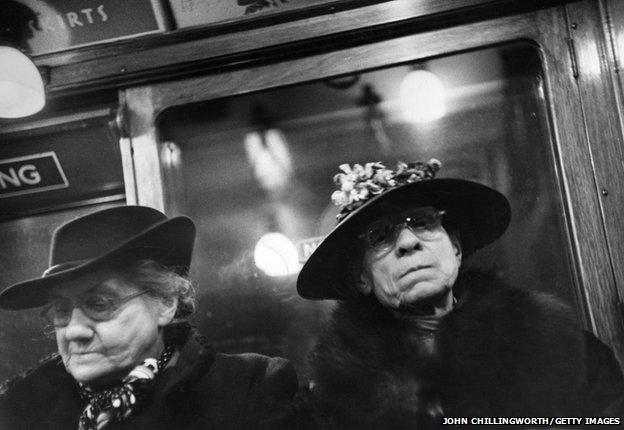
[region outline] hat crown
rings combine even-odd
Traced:
[[[120,206],[90,214],[67,223],[58,228],[53,235],[50,259],[50,266],[76,261],[94,259],[99,257],[113,250],[141,233],[157,224],[167,220],[164,214],[152,208],[140,206]]]
[[[64,224],[55,231],[52,240],[50,256],[50,266],[41,277],[17,283],[6,288],[0,294],[0,307],[7,309],[24,309],[44,305],[49,298],[49,290],[67,280],[101,269],[122,269],[135,261],[152,260],[166,268],[182,276],[187,276],[191,260],[196,230],[194,224],[190,218],[183,216],[168,218],[162,213],[154,209],[141,206],[119,206],[86,215]]]

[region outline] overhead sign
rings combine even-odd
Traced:
[[[160,0],[17,0],[33,12],[25,15],[27,22],[19,24],[25,29],[24,33],[28,38],[25,42],[33,55],[55,52],[77,47],[165,31],[165,21]]]
[[[26,156],[0,160],[0,198],[4,198],[17,195],[28,194],[68,187],[69,184],[57,157],[55,153],[52,151],[43,153]]]
[[[121,156],[118,143],[108,128],[115,112],[106,108],[94,111],[84,112],[79,116],[57,117],[54,124],[47,123],[42,127],[32,127],[3,134],[0,149],[0,220],[71,208],[83,205],[122,200],[125,196]]]

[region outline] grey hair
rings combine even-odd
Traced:
[[[194,312],[196,307],[195,289],[192,282],[187,278],[153,260],[140,260],[128,268],[125,272],[127,279],[135,284],[139,287],[148,290],[149,295],[167,300],[177,298],[178,302],[178,306],[174,318],[175,322],[187,321]]]

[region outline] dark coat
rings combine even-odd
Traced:
[[[481,274],[459,280],[455,287],[465,292],[453,311],[443,319],[437,334],[436,354],[423,353],[422,338],[414,342],[413,325],[396,319],[371,298],[339,303],[326,332],[320,339],[312,355],[313,383],[307,401],[315,422],[326,428],[437,428],[442,422],[442,417],[479,417],[620,416],[624,410],[624,379],[611,351],[591,334],[580,330],[576,319],[567,307],[553,297],[540,293],[508,288]]]
[[[151,402],[130,420],[106,427],[112,429],[206,429],[289,428],[291,401],[298,387],[295,371],[287,360],[254,354],[228,355],[214,352],[203,340],[202,336],[195,333],[184,344],[175,366],[167,369],[159,376]],[[80,399],[75,381],[65,370],[59,357],[52,357],[33,371],[12,381],[4,394],[0,398],[0,429],[77,429],[79,416],[86,403]]]

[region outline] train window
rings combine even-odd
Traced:
[[[221,351],[254,351],[289,357],[306,379],[305,358],[321,329],[332,303],[307,301],[296,296],[295,283],[301,254],[334,225],[337,212],[328,199],[334,188],[332,178],[340,164],[381,161],[394,168],[396,162],[437,158],[444,164],[439,176],[472,179],[500,190],[510,199],[513,211],[512,225],[501,240],[468,259],[468,265],[496,272],[512,285],[555,294],[577,308],[568,236],[548,119],[539,49],[528,43],[513,43],[338,77],[168,109],[160,117],[158,127],[167,162],[180,162],[183,168],[176,206],[197,221],[199,233],[193,270],[200,294],[200,310],[197,323]]]

